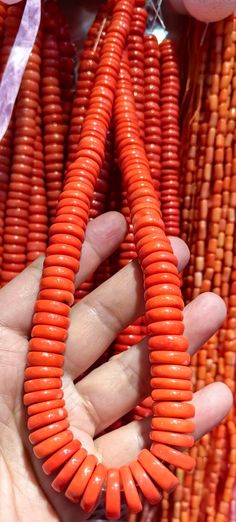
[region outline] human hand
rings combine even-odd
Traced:
[[[119,466],[135,458],[141,449],[148,444],[149,420],[136,421],[109,433],[99,436],[104,429],[130,410],[149,394],[149,363],[145,342],[111,359],[74,385],[77,378],[97,360],[115,338],[119,331],[135,320],[143,311],[142,273],[137,262],[130,264],[71,309],[71,324],[67,345],[65,372],[63,380],[65,399],[72,431],[89,453],[93,453],[107,465]],[[78,505],[74,505],[61,494],[54,492],[50,485],[52,478],[44,475],[40,462],[35,459],[29,443],[24,409],[22,403],[22,388],[27,350],[27,338],[30,332],[34,304],[37,295],[43,260],[39,259],[0,291],[0,463],[0,504],[4,519],[10,522],[25,522],[33,518],[35,522],[45,522],[84,520],[86,516]],[[117,248],[125,233],[125,222],[120,214],[112,212],[98,218],[89,224],[81,258],[81,267],[76,283],[84,281],[110,253]],[[189,340],[191,355],[219,328],[225,317],[225,305],[217,295],[206,293],[201,295],[186,307],[184,312],[185,332]],[[217,382],[194,394],[194,403],[196,411],[196,439],[210,430],[224,418],[232,403],[231,392],[224,384]],[[188,260],[188,249],[181,240],[174,238],[170,241],[179,261],[179,270],[183,269]]]

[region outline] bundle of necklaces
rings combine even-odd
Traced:
[[[45,255],[40,287],[34,310],[25,375],[23,399],[27,415],[27,427],[35,458],[40,459],[45,475],[53,475],[52,489],[92,514],[101,496],[105,497],[106,519],[119,519],[122,496],[131,514],[141,513],[136,519],[181,522],[219,522],[234,521],[235,505],[233,495],[236,473],[236,432],[233,410],[221,425],[194,446],[194,408],[191,402],[194,390],[214,380],[224,381],[234,392],[235,372],[236,249],[235,232],[236,179],[235,118],[235,17],[211,25],[205,30],[202,24],[190,21],[184,45],[196,60],[178,60],[183,53],[168,36],[160,44],[151,32],[144,0],[109,0],[101,6],[90,29],[82,51],[78,54],[70,38],[69,29],[56,0],[46,0],[42,7],[41,25],[23,77],[9,127],[0,144],[0,216],[1,220],[0,273],[1,286],[5,285],[40,255]],[[141,451],[135,460],[117,468],[108,468],[93,455],[87,453],[71,431],[62,386],[63,368],[69,324],[70,307],[136,257],[142,269],[145,301],[145,314],[119,334],[101,361],[132,347],[146,336],[149,354],[151,395],[109,429],[146,417],[150,418],[150,447]],[[75,276],[80,267],[80,259],[87,223],[108,210],[119,210],[127,221],[127,233],[116,254],[102,264],[93,277],[75,289]],[[187,339],[184,335],[182,291],[186,301],[209,289],[223,296],[228,307],[228,316],[221,330],[202,349],[194,359],[192,373]],[[0,6],[0,74],[2,74],[17,32],[23,10],[22,3],[10,7]],[[168,236],[183,236],[191,251],[190,263],[185,274],[180,275]],[[180,126],[180,71],[183,80],[182,117]]]

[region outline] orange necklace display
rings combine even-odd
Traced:
[[[195,426],[190,363],[187,340],[184,336],[182,282],[187,283],[186,299],[198,294],[198,289],[209,290],[208,275],[220,247],[207,244],[204,225],[204,195],[209,194],[211,158],[219,165],[213,191],[217,196],[221,180],[221,142],[213,149],[217,118],[217,73],[212,69],[213,86],[210,94],[212,121],[210,129],[192,100],[188,109],[189,131],[183,125],[183,171],[181,192],[183,200],[182,229],[180,225],[180,145],[179,108],[180,85],[178,61],[174,42],[168,38],[159,46],[154,36],[145,34],[147,15],[143,0],[110,0],[100,8],[81,53],[76,87],[74,92],[75,49],[70,40],[68,28],[55,0],[49,0],[44,3],[41,26],[23,78],[12,118],[7,132],[0,144],[1,196],[1,285],[5,284],[42,253],[45,257],[39,292],[34,311],[24,384],[24,404],[27,409],[27,426],[35,457],[43,460],[42,468],[47,475],[54,474],[52,487],[89,513],[94,510],[104,489],[106,518],[116,519],[120,518],[121,492],[123,492],[130,513],[139,513],[143,508],[139,490],[150,505],[160,505],[162,493],[167,504],[167,495],[181,483],[184,488],[185,472],[193,471],[198,450],[182,451],[193,447]],[[137,343],[146,335],[149,353],[151,394],[129,414],[128,420],[150,416],[150,448],[142,450],[136,460],[118,468],[107,468],[83,448],[70,429],[62,386],[64,357],[69,326],[70,307],[117,270],[137,257],[142,269],[145,301],[145,315],[121,332],[105,357],[119,353]],[[127,232],[116,258],[103,264],[93,277],[75,290],[75,274],[79,271],[81,250],[88,221],[111,209],[120,210],[127,220]],[[13,43],[23,8],[19,5],[0,10],[1,74]],[[168,235],[180,236],[180,229],[193,247],[189,273],[180,277]],[[223,279],[214,277],[218,292],[229,299],[232,315],[235,303],[229,297],[229,284],[234,288],[234,275],[230,281],[229,253],[222,267]],[[232,22],[225,32],[225,60],[220,99],[224,102],[228,70],[226,64],[232,58],[233,44],[229,42],[233,31]],[[198,72],[199,89],[211,89],[202,79],[207,68],[204,59]],[[233,383],[231,347],[227,345],[227,374]],[[201,353],[199,365],[196,369],[196,380],[200,387],[204,357]],[[225,213],[228,235],[233,238],[230,215]],[[199,276],[206,251],[206,262],[203,282]],[[197,152],[196,135],[201,132],[201,146]],[[207,38],[203,50],[205,61],[209,52]],[[231,413],[230,422],[231,437],[235,436]],[[199,213],[196,195],[200,191],[201,204]],[[194,176],[198,160],[200,165],[197,181]],[[163,506],[162,522],[169,519]],[[220,223],[215,208],[213,223]],[[174,474],[173,466],[183,470]],[[222,132],[227,133],[227,118]],[[219,230],[215,225],[216,243]],[[232,100],[231,119],[235,105]],[[232,438],[232,451],[236,448]]]

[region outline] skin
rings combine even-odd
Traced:
[[[141,449],[148,446],[149,421],[133,422],[115,431],[99,436],[99,433],[149,394],[149,365],[145,342],[118,356],[114,357],[75,384],[79,376],[94,363],[116,337],[117,333],[143,312],[142,276],[138,263],[130,264],[71,309],[71,324],[67,345],[64,382],[65,398],[72,430],[89,452],[97,455],[106,465],[119,466],[135,458]],[[74,505],[53,491],[50,486],[51,478],[46,477],[41,470],[41,463],[33,457],[25,428],[25,410],[22,405],[22,388],[27,349],[27,339],[29,335],[34,303],[37,295],[43,260],[39,259],[0,291],[0,505],[6,521],[13,522],[31,520],[32,514],[35,522],[44,520],[51,522],[61,520],[67,522],[84,520],[85,516],[78,505]],[[114,211],[98,218],[89,224],[81,258],[81,268],[77,278],[78,284],[85,280],[108,255],[117,248],[125,233],[125,223],[123,217]],[[226,313],[224,303],[217,295],[205,292],[187,306],[184,315],[185,333],[188,337],[191,354],[195,353],[201,346],[222,324]],[[217,382],[206,387],[193,395],[196,412],[196,439],[209,431],[225,417],[232,404],[231,392],[224,384]],[[179,261],[180,271],[187,264],[189,255],[187,247],[181,240],[174,238],[170,241]]]

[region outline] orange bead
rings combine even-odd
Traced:
[[[53,409],[58,408],[64,407],[65,403],[66,402],[62,399],[58,399],[60,400],[53,400],[49,401],[41,402],[34,404],[30,405],[27,409],[27,413],[30,417],[30,415],[34,415],[45,411]]]
[[[60,354],[50,353],[52,352],[33,351],[29,351],[27,357],[27,363],[33,368],[34,366],[39,367],[37,366],[57,367],[58,369],[62,367],[64,363],[64,355]]]
[[[158,354],[160,350],[168,350],[169,352],[186,351],[188,348],[188,342],[187,338],[181,335],[172,335],[168,334],[166,335],[162,335],[154,336],[154,335],[148,339],[148,346],[150,350],[158,350]],[[154,357],[153,353],[150,357],[153,355]],[[181,364],[183,363],[178,363]]]
[[[154,376],[164,378],[186,379],[190,379],[192,375],[192,371],[191,368],[182,366],[183,365],[152,365],[151,368],[151,375]]]
[[[155,443],[151,445],[151,452],[159,459],[189,472],[193,470],[195,466],[195,459],[185,453],[179,451],[166,445]]]
[[[29,437],[29,441],[33,444],[37,444],[59,433],[60,433],[68,428],[69,428],[69,424],[68,419],[65,419],[45,426],[30,433]]]
[[[188,379],[176,379],[160,377],[153,377],[155,378],[151,378],[150,383],[151,387],[155,389],[162,390],[160,389],[177,390],[192,390],[192,384],[190,380]]]
[[[97,462],[97,458],[92,455],[88,455],[83,462],[79,468],[76,472],[72,480],[66,490],[65,496],[73,502],[78,502],[84,491],[96,466]]]
[[[138,461],[132,461],[129,466],[133,475],[135,480],[140,488],[141,491],[144,496],[151,505],[155,505],[160,502],[161,498],[161,496],[159,492],[144,469],[139,463]]]
[[[165,491],[169,492],[176,488],[178,484],[178,480],[166,467],[162,465],[160,461],[155,457],[147,450],[142,450],[138,457],[138,461],[145,470],[158,485]]]
[[[112,468],[107,470],[106,491],[106,502],[105,500],[106,508],[106,515],[107,519],[120,519],[120,508],[121,510],[120,501],[120,478],[119,469]]]
[[[73,439],[73,436],[71,432],[72,431],[66,430],[53,436],[34,446],[33,451],[36,457],[40,459],[44,458],[50,455],[62,447]]]
[[[192,392],[187,390],[163,389],[153,389],[151,393],[152,399],[155,401],[183,401],[187,402],[192,400]]]
[[[189,447],[191,448],[194,444],[194,438],[192,435],[179,433],[174,433],[174,432],[154,430],[150,432],[150,436],[151,440],[165,444],[168,444],[176,446]]]
[[[192,421],[188,420],[177,419],[165,417],[153,417],[151,423],[151,425],[154,430],[158,430],[171,431],[183,433],[192,433],[195,429],[195,425]]]
[[[167,351],[168,352],[162,351],[151,351],[149,355],[149,359],[151,363],[158,364],[176,364],[180,365],[181,364],[187,366],[190,364],[190,356],[189,354],[185,352],[183,353],[175,351],[171,352]]]
[[[125,495],[128,508],[131,513],[137,513],[141,511],[142,509],[142,504],[138,494],[136,486],[134,481],[129,467],[127,466],[121,466],[120,470],[121,486],[122,487],[123,486],[124,493]]]
[[[24,394],[24,405],[27,406],[37,403],[54,400],[59,400],[63,398],[63,392],[61,388],[59,387],[58,389],[52,388],[54,389],[45,389]]]
[[[168,416],[180,418],[189,418],[194,417],[195,410],[193,405],[188,403],[168,402],[154,402],[152,407],[153,409],[153,415],[157,416],[168,417]]]
[[[81,502],[81,506],[84,511],[88,513],[92,512],[96,505],[100,495],[103,485],[105,481],[107,471],[104,465],[99,463],[95,468],[90,478],[83,495]]]
[[[53,481],[52,484],[53,489],[57,491],[58,492],[64,491],[70,482],[75,473],[78,469],[85,459],[87,455],[87,451],[83,448],[81,448],[75,453],[74,453],[70,459],[66,463],[62,469]],[[67,441],[70,442],[72,441]]]
[[[28,420],[27,426],[29,430],[35,429],[56,422],[60,421],[66,418],[67,416],[67,410],[64,408],[56,408],[58,409],[53,409],[42,412],[39,413],[31,416]]]

